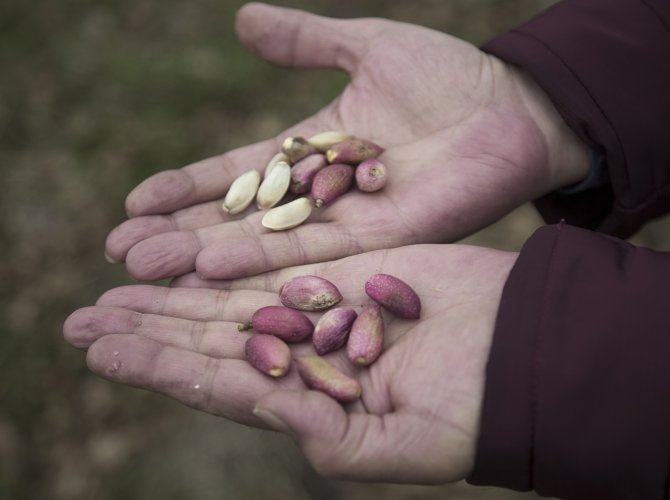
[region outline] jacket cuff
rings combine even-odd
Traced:
[[[670,466],[670,388],[670,336],[668,332],[668,298],[670,294],[670,255],[635,247],[621,240],[561,224],[541,228],[526,242],[504,288],[488,364],[475,467],[468,480],[472,484],[498,486],[522,491],[535,490],[542,495],[571,499],[666,499]]]
[[[482,49],[524,70],[542,87],[572,130],[590,147],[605,152],[611,184],[573,195],[553,193],[536,201],[536,207],[547,222],[554,223],[564,219],[572,224],[624,237],[629,236],[646,221],[670,211],[670,150],[660,147],[670,136],[670,101],[667,96],[670,85],[670,59],[667,55],[670,48],[670,3],[664,0],[564,0],[517,28],[486,43]]]

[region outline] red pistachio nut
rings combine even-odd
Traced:
[[[343,346],[353,323],[357,316],[357,314],[353,309],[345,307],[338,307],[325,312],[317,322],[312,338],[313,345],[318,355],[323,355],[332,352]]]
[[[361,191],[366,192],[374,192],[383,188],[387,180],[387,171],[385,165],[376,158],[372,158],[364,161],[357,166],[355,172],[355,179],[357,188]]]
[[[327,163],[324,155],[320,154],[313,154],[304,158],[291,167],[291,179],[290,190],[296,194],[304,194],[310,191],[314,178],[319,170],[325,167]]]
[[[261,335],[250,336],[245,345],[245,357],[250,364],[263,373],[276,378],[280,377],[286,374],[291,364],[291,353],[287,344],[278,337],[271,335]]]
[[[329,165],[318,171],[314,178],[311,189],[311,196],[315,201],[314,205],[318,208],[331,202],[349,190],[353,182],[354,172],[354,168],[349,165],[338,163]]]
[[[333,283],[321,277],[310,275],[305,275],[292,278],[283,284],[279,291],[279,298],[283,305],[290,308],[308,311],[316,311],[328,309],[342,300],[342,295]]]
[[[357,380],[343,373],[325,359],[319,356],[303,356],[295,359],[299,375],[307,387],[323,392],[342,403],[346,403],[351,402],[359,398],[361,394],[361,387]]]
[[[329,163],[339,163],[358,164],[365,160],[376,157],[384,152],[384,148],[366,139],[353,138],[333,145],[326,151],[326,156]]]
[[[251,321],[237,326],[239,330],[245,330],[250,328],[259,333],[273,335],[287,342],[299,342],[305,340],[313,333],[314,327],[313,323],[301,312],[297,310],[282,306],[268,306],[258,309],[252,316]]]
[[[376,274],[369,278],[365,284],[365,291],[368,296],[395,315],[407,319],[419,319],[421,310],[421,303],[419,298],[415,291],[406,283],[398,278],[387,274]]]
[[[350,361],[355,364],[361,366],[367,366],[371,364],[378,358],[382,351],[384,338],[384,325],[382,316],[380,306],[376,304],[371,304],[364,307],[352,325],[347,342],[347,355]]]

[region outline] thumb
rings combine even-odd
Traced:
[[[273,6],[259,3],[251,3],[245,5],[238,11],[235,28],[239,39],[246,48],[263,59],[281,66],[301,68],[317,68],[340,69],[350,72],[354,70],[358,61],[364,52],[365,40],[360,33],[360,24],[366,20],[344,20],[321,17],[299,10]]]
[[[321,392],[274,391],[266,395],[258,401],[253,413],[271,427],[292,435],[315,469],[324,476],[355,480],[365,480],[420,481],[430,483],[453,479],[444,476],[440,467],[435,465],[440,463],[432,453],[425,449],[422,441],[429,443],[432,439],[426,439],[426,424],[409,415],[392,413],[381,416],[363,413],[347,413],[341,405]]]

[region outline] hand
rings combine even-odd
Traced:
[[[452,245],[422,245],[386,251],[371,252],[333,262],[293,268],[241,280],[218,283],[220,290],[200,288],[169,288],[139,285],[113,289],[102,296],[96,306],[75,311],[63,326],[66,339],[75,346],[88,349],[87,361],[91,370],[107,379],[162,393],[190,406],[249,425],[275,428],[292,435],[319,473],[350,479],[424,483],[444,483],[464,478],[473,465],[485,371],[501,290],[517,255],[483,248]],[[259,373],[244,360],[244,343],[250,332],[238,332],[236,325],[248,319],[258,307],[278,303],[277,289],[286,280],[295,275],[316,274],[335,282],[344,296],[343,304],[358,306],[371,301],[362,291],[365,280],[376,272],[390,273],[410,283],[422,299],[422,315],[418,321],[402,320],[383,313],[386,327],[385,350],[375,364],[366,369],[354,369],[341,349],[327,357],[341,369],[358,378],[363,390],[361,400],[344,408],[323,393],[305,390],[294,368],[279,381]],[[314,353],[309,342],[291,346],[294,354]]]
[[[454,241],[490,224],[520,204],[584,177],[588,167],[586,147],[571,133],[540,89],[522,73],[464,41],[426,28],[378,19],[337,20],[315,16],[305,12],[251,3],[239,12],[236,28],[242,43],[258,56],[278,65],[308,68],[336,68],[347,72],[352,80],[339,97],[310,118],[270,140],[244,147],[176,170],[162,172],[141,183],[127,198],[126,207],[131,219],[118,227],[108,236],[106,252],[111,261],[126,260],[128,270],[135,278],[149,280],[181,275],[195,270],[205,278],[236,278],[293,265],[324,261],[370,250],[419,243]],[[382,191],[373,195],[352,191],[325,208],[315,211],[308,223],[286,232],[275,233],[265,230],[260,223],[263,213],[252,209],[233,217],[223,213],[219,203],[233,179],[248,168],[263,169],[288,135],[309,135],[326,130],[343,130],[374,141],[388,149],[381,158],[389,170],[389,182]]]

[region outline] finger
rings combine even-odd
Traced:
[[[359,305],[364,297],[361,281],[371,275],[382,271],[383,264],[387,254],[386,250],[375,250],[359,255],[352,256],[333,261],[329,261],[289,267],[237,279],[205,279],[194,273],[188,273],[177,277],[170,282],[170,287],[193,288],[202,288],[226,290],[254,290],[278,293],[284,283],[294,277],[308,275],[314,275],[327,279],[336,285],[345,298],[345,302]]]
[[[365,23],[358,20],[342,20],[322,17],[298,10],[278,7],[257,3],[250,3],[241,8],[236,18],[236,31],[239,39],[249,50],[265,60],[281,66],[305,68],[336,68],[352,72],[367,49],[362,33],[371,23],[370,19]]]
[[[338,130],[343,128],[338,115],[329,105],[317,113],[270,139],[232,150],[224,154],[199,161],[181,168],[159,172],[140,183],[126,198],[126,211],[129,216],[167,214],[196,204],[223,198],[233,180],[241,174],[251,169],[255,169],[262,173],[270,160],[281,148],[282,142],[289,136],[302,136],[307,137],[325,130]]]
[[[130,249],[126,256],[126,266],[129,273],[138,280],[154,280],[181,275],[195,270],[196,257],[202,249],[226,240],[233,246],[238,238],[244,238],[267,231],[261,224],[262,212],[255,212],[242,219],[193,230],[171,231],[154,235],[139,242]]]
[[[181,275],[196,270],[206,279],[237,278],[288,266],[322,261],[362,252],[366,249],[358,241],[358,236],[346,229],[346,225],[332,222],[317,225],[320,220],[347,217],[347,210],[358,209],[364,213],[370,213],[367,208],[375,205],[375,196],[352,192],[336,206],[314,211],[306,223],[299,227],[288,231],[274,232],[264,228],[260,222],[265,212],[254,212],[241,219],[191,230],[171,231],[162,233],[143,239],[128,250],[125,258],[128,272],[138,280],[154,280]],[[378,224],[376,234],[368,231],[365,236],[367,246],[380,247],[389,241],[389,234],[397,236],[400,232],[388,233],[382,224]]]
[[[448,445],[458,445],[458,440],[452,437],[426,432],[430,423],[422,416],[400,411],[379,416],[363,413],[347,413],[343,407],[334,400],[319,392],[275,391],[261,397],[253,412],[270,426],[292,435],[316,469],[323,475],[348,479],[369,480],[418,481],[422,483],[436,483],[457,479],[452,477],[446,477],[442,463],[446,462],[446,456],[438,456],[430,450],[439,449],[444,455],[449,451]]]
[[[134,322],[135,312],[128,310],[118,310],[114,311],[107,308],[102,308],[94,313],[95,307],[86,307],[75,311],[68,316],[63,325],[63,333],[65,340],[73,346],[79,349],[86,349],[96,340],[105,334],[106,331],[112,331],[117,330]]]
[[[229,289],[229,280],[210,280],[201,278],[194,272],[175,277],[169,284],[170,287],[187,288],[198,288],[221,289]]]
[[[334,222],[311,222],[286,231],[264,233],[253,237],[240,237],[233,240],[224,240],[204,247],[196,257],[195,268],[200,276],[206,279],[230,279],[253,275],[290,266],[320,262],[360,253],[366,249],[356,236],[341,224]]]
[[[224,321],[240,323],[248,320],[256,310],[263,306],[280,304],[276,293],[242,290],[235,291],[185,288],[172,288],[148,285],[131,285],[114,288],[104,293],[97,301],[96,306],[123,308],[142,313],[161,315],[198,321]]]
[[[169,213],[181,208],[205,201],[209,201],[223,196],[234,179],[242,173],[253,168],[261,170],[277,150],[277,142],[271,139],[233,150],[222,155],[200,161],[176,170],[168,170],[160,172],[140,183],[126,198],[126,212],[131,216]]]
[[[232,216],[224,212],[220,201],[197,204],[167,215],[137,216],[125,221],[111,231],[106,240],[105,253],[108,259],[113,262],[120,262],[124,260],[130,248],[141,241],[155,235],[167,232],[199,228],[233,220],[241,217],[247,213]]]
[[[174,281],[172,286],[190,288],[212,288],[231,291],[240,290],[253,290],[271,292],[278,294],[282,286],[289,280],[298,276],[311,275],[319,276],[332,282],[338,289],[344,298],[338,305],[358,306],[369,301],[369,297],[365,293],[363,286],[368,277],[382,271],[387,252],[383,250],[378,250],[338,260],[285,268],[248,277],[229,280],[209,280],[200,278],[195,273],[184,275]]]
[[[278,382],[260,373],[245,361],[236,359],[215,359],[201,354],[164,345],[153,340],[134,335],[106,335],[92,344],[87,353],[87,364],[93,372],[106,379],[160,393],[179,401],[188,406],[231,419],[248,425],[265,426],[252,412],[255,403],[262,395],[279,387],[301,387],[296,375],[289,374]]]
[[[130,275],[139,280],[152,281],[183,274],[194,270],[196,257],[203,247],[203,244],[195,231],[172,231],[154,235],[141,241],[128,250],[126,257],[126,268]]]
[[[117,307],[89,307],[75,311],[64,323],[64,335],[67,341],[77,348],[86,349],[103,336],[117,334],[135,334],[156,341],[162,344],[201,353],[214,358],[229,358],[244,359],[244,345],[251,334],[237,330],[238,322],[216,321],[196,321],[166,316],[141,313]]]
[[[260,215],[254,214],[241,221],[225,226],[230,233],[219,232],[216,236],[207,229],[197,231],[199,239],[209,239],[196,258],[195,269],[200,276],[206,279],[230,279],[253,275],[285,267],[327,261],[380,248],[389,248],[417,240],[410,223],[401,216],[389,216],[397,207],[388,193],[374,193],[368,194],[352,191],[325,208],[314,210],[307,222],[295,228],[277,232],[264,230],[260,222]]]
[[[192,230],[172,231],[161,233],[144,239],[133,246],[126,254],[127,271],[136,279],[151,281],[185,274],[196,269],[206,278],[235,278],[291,265],[322,261],[361,251],[351,247],[353,238],[339,229],[339,224],[315,224],[320,214],[310,216],[313,221],[291,231],[273,232],[264,228],[261,223],[264,212],[255,212],[240,220]],[[302,260],[309,253],[309,260]]]

